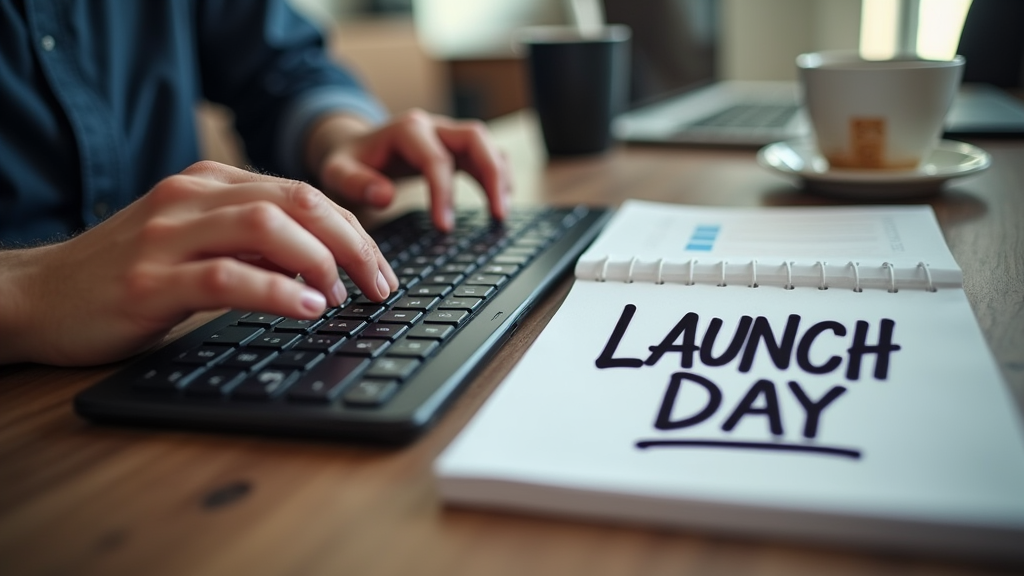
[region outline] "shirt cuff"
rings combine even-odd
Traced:
[[[282,119],[279,131],[280,137],[277,150],[278,159],[287,176],[309,180],[304,164],[305,139],[312,124],[321,116],[328,113],[342,112],[362,117],[374,125],[382,124],[389,116],[382,105],[365,92],[356,89],[332,86],[314,89],[301,94],[290,103]]]

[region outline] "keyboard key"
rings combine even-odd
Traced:
[[[438,272],[445,274],[453,274],[466,275],[473,271],[477,266],[479,257],[472,255],[458,255],[455,257],[465,256],[470,262],[460,262],[454,260],[439,267]]]
[[[285,368],[266,368],[252,375],[231,390],[231,397],[249,400],[267,400],[280,393],[292,383],[299,375],[298,371]]]
[[[361,339],[369,338],[370,339],[385,339],[393,341],[403,334],[408,330],[408,326],[401,324],[390,324],[372,323],[360,335]]]
[[[483,285],[464,285],[456,288],[451,295],[456,298],[487,298],[494,294],[496,291],[495,287]]]
[[[264,332],[264,328],[256,327],[229,326],[210,336],[206,341],[207,344],[220,344],[230,346],[238,346],[246,344],[256,337]]]
[[[256,326],[265,328],[269,328],[284,320],[284,317],[270,314],[252,312],[247,314],[238,320],[237,324],[241,326]]]
[[[345,336],[335,335],[327,335],[315,334],[306,337],[301,340],[295,345],[294,349],[299,350],[314,350],[332,354],[345,340]]]
[[[359,338],[360,339],[350,340],[346,342],[338,349],[337,354],[347,356],[374,357],[379,355],[390,346],[391,342],[383,339]]]
[[[461,274],[432,274],[424,278],[425,283],[453,286],[461,282],[465,277]]]
[[[269,361],[277,355],[277,351],[269,349],[243,349],[238,351],[220,366],[225,367],[238,368],[244,370],[252,370],[259,369],[266,365]]]
[[[382,302],[378,302],[371,300],[364,295],[354,300],[353,304],[365,306],[375,306],[382,305],[386,307],[393,305],[396,301],[405,295],[405,291],[400,287],[398,290],[391,292],[387,298]]]
[[[285,367],[298,369],[304,371],[309,369],[324,358],[324,354],[318,351],[304,350],[291,350],[280,354],[273,360],[271,364],[276,367]]]
[[[390,399],[399,388],[398,382],[391,380],[361,380],[347,390],[343,396],[343,400],[346,404],[354,406],[371,407],[382,405]]]
[[[470,313],[462,310],[436,310],[427,314],[424,318],[424,323],[435,323],[455,325],[459,324],[469,317]]]
[[[409,277],[420,278],[432,272],[434,267],[431,263],[423,263],[421,264],[410,264],[399,266],[395,271],[396,275]]]
[[[185,352],[179,355],[175,360],[178,363],[208,366],[222,359],[232,352],[234,348],[226,346],[214,346],[204,345]]]
[[[291,400],[317,402],[329,402],[336,398],[370,363],[369,359],[349,356],[328,357],[312,371],[289,389],[287,397]]]
[[[531,258],[530,256],[513,254],[502,253],[502,254],[497,255],[490,261],[494,264],[499,265],[519,265],[517,266],[525,265]]]
[[[395,309],[405,309],[425,311],[430,309],[439,303],[440,299],[432,296],[405,296],[397,301],[394,306]]]
[[[366,327],[368,323],[362,320],[350,319],[343,319],[337,318],[329,321],[320,326],[316,331],[317,334],[324,334],[339,335],[348,337],[357,333]]]
[[[407,338],[420,339],[429,339],[443,341],[453,334],[456,331],[452,325],[442,324],[420,324],[410,329],[406,336]]]
[[[442,297],[448,294],[452,289],[451,285],[443,284],[432,284],[420,283],[408,289],[407,294],[410,296],[418,296],[427,297],[431,296],[436,297]]]
[[[470,245],[467,249],[467,252],[477,256],[478,260],[484,260],[489,257],[498,250],[498,246],[485,241],[481,241]]]
[[[421,279],[417,276],[410,276],[398,275],[399,284],[400,288],[404,290],[409,288],[419,283]]]
[[[246,372],[242,370],[229,368],[217,368],[210,370],[191,381],[185,389],[185,394],[191,396],[214,397],[218,397],[226,394],[232,386],[241,380],[245,376]]]
[[[474,311],[482,305],[483,301],[481,298],[447,298],[437,307],[441,310],[461,310]]]
[[[385,311],[385,306],[377,304],[371,304],[367,305],[359,304],[351,304],[340,311],[337,317],[348,319],[355,319],[367,321],[375,320],[378,317]]]
[[[550,241],[546,236],[539,234],[534,234],[528,233],[515,240],[510,248],[531,248],[540,249],[547,245]]]
[[[442,260],[453,253],[456,248],[454,246],[446,245],[433,245],[427,247],[424,251],[425,254],[435,257],[438,260]]]
[[[472,274],[463,285],[477,285],[498,287],[502,285],[507,281],[508,277],[504,275],[488,274]]]
[[[456,271],[452,269],[446,269],[447,266],[455,266],[466,265],[474,267],[483,263],[482,256],[469,251],[464,251],[452,257],[446,265],[442,267],[442,271],[448,273]],[[461,273],[468,273],[464,271]]]
[[[251,348],[268,348],[282,350],[302,338],[299,334],[283,333],[265,333],[253,339],[248,345]]]
[[[366,374],[370,378],[405,380],[418,368],[421,363],[419,360],[412,358],[405,358],[386,356],[377,359],[373,361]]]
[[[514,243],[503,251],[502,255],[509,256],[524,256],[531,259],[540,249],[540,247],[528,245],[521,245]]]
[[[386,312],[378,319],[377,323],[395,323],[408,325],[412,325],[423,316],[422,312],[415,310],[404,310],[399,309]]]
[[[432,353],[440,346],[438,341],[434,340],[414,339],[405,338],[392,345],[388,350],[388,356],[414,357],[415,358],[424,359]]]
[[[291,318],[285,320],[274,326],[274,332],[283,332],[306,333],[312,330],[322,322],[322,320],[290,319]]]
[[[174,391],[188,384],[191,379],[199,375],[204,369],[190,366],[181,366],[179,367],[160,369],[151,369],[138,378],[134,384],[136,387],[149,390]]]
[[[478,271],[485,274],[500,274],[510,276],[515,274],[521,266],[513,264],[486,264]]]

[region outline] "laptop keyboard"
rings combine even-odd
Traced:
[[[727,108],[712,115],[687,125],[688,128],[697,127],[736,128],[780,128],[785,126],[799,110],[799,105],[738,104]]]
[[[519,319],[572,265],[606,220],[606,211],[579,207],[514,211],[504,223],[496,223],[480,212],[459,213],[453,234],[436,232],[425,212],[412,212],[371,233],[399,277],[401,287],[382,304],[366,298],[342,271],[349,298],[316,320],[293,319],[254,311],[232,311],[129,366],[75,398],[77,411],[88,418],[136,423],[337,436],[390,441],[406,441],[430,424],[465,380],[516,329]]]

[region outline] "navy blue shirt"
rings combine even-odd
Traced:
[[[350,75],[333,64],[325,54],[319,32],[280,0],[0,0],[0,244],[8,246],[67,236],[95,224],[149,190],[157,182],[199,160],[195,108],[203,98],[232,107],[248,158],[260,169],[295,178],[303,177],[301,154],[306,128],[322,113],[341,109],[378,122],[385,112]]]

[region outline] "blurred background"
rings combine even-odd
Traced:
[[[572,17],[566,0],[290,0],[294,7],[314,20],[326,34],[332,54],[357,74],[393,114],[413,107],[464,118],[491,119],[527,107],[529,100],[521,56],[514,48],[514,32],[525,25],[569,23]],[[791,80],[796,78],[794,59],[799,53],[825,49],[858,49],[867,57],[884,58],[899,52],[915,51],[926,58],[946,59],[955,54],[961,29],[972,0],[719,0],[714,18],[705,20],[717,27],[722,43],[715,59],[720,78],[748,80]],[[198,110],[205,157],[236,165],[244,165],[244,156],[231,129],[231,113],[207,103]],[[686,0],[620,0],[656,4],[662,13],[693,11],[703,3]],[[606,0],[608,19],[614,21],[616,1]]]

